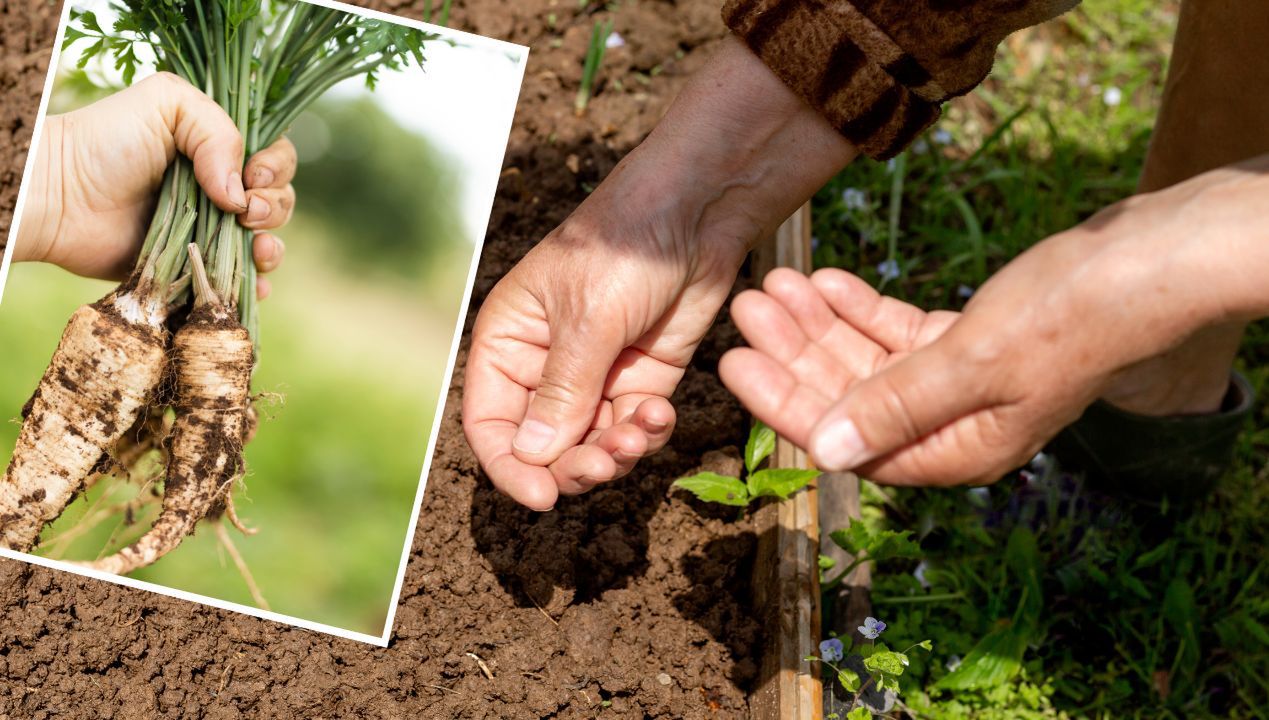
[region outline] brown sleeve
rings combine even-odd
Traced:
[[[879,161],[895,156],[938,118],[943,101],[971,90],[985,78],[992,66],[996,46],[1012,31],[1053,18],[1075,6],[1080,0],[727,0],[722,13],[727,25],[788,85],[819,111],[862,152]]]

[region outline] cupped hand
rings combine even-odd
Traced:
[[[681,246],[673,230],[653,220],[658,216],[655,187],[646,183],[625,183],[619,166],[611,180],[594,193],[570,220],[540,243],[497,284],[483,304],[473,332],[464,393],[464,428],[471,446],[496,486],[515,500],[538,511],[553,508],[560,494],[578,494],[628,473],[639,459],[663,448],[673,430],[676,415],[669,400],[693,354],[730,291],[746,248],[736,243],[717,243],[714,250],[698,253]],[[633,207],[645,208],[641,217],[634,216]]]
[[[734,349],[723,357],[719,370],[725,383],[756,416],[808,451],[818,468],[831,471],[853,469],[879,482],[906,485],[984,484],[1023,464],[1098,397],[1136,398],[1148,405],[1175,402],[1177,384],[1191,395],[1182,405],[1214,407],[1228,386],[1228,366],[1192,360],[1185,348],[1224,323],[1244,321],[1262,312],[1266,295],[1256,275],[1266,266],[1265,231],[1255,209],[1269,195],[1268,160],[1260,164],[1211,173],[1166,191],[1121,202],[1077,228],[1042,242],[1004,268],[977,292],[962,314],[925,311],[879,294],[859,278],[839,270],[822,270],[807,278],[788,270],[771,273],[762,290],[743,293],[733,302],[732,315],[752,347]]]
[[[669,439],[676,417],[669,400],[692,356],[730,292],[749,246],[770,234],[819,187],[855,157],[855,149],[735,38],[729,38],[682,92],[648,139],[629,154],[564,224],[541,242],[491,291],[480,310],[473,332],[464,388],[463,423],[468,442],[496,487],[533,510],[550,510],[562,494],[577,494],[629,472],[639,459],[660,449]]]
[[[84,277],[117,280],[126,276],[134,263],[152,215],[157,191],[168,166],[179,151],[191,159],[200,187],[221,210],[237,215],[242,226],[256,231],[254,261],[262,274],[276,269],[285,253],[282,241],[268,232],[288,222],[296,199],[291,183],[298,165],[294,146],[284,138],[258,153],[243,167],[244,144],[235,124],[220,106],[181,78],[161,72],[83,109],[47,118],[32,177],[30,197],[15,248],[15,260],[51,262]],[[267,280],[257,288],[261,295],[268,294]]]

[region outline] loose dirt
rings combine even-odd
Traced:
[[[681,420],[671,447],[610,488],[561,502],[554,513],[535,515],[502,498],[481,474],[460,430],[461,367],[453,383],[390,647],[384,650],[17,563],[0,561],[0,719],[57,717],[342,718],[745,718],[748,692],[757,681],[762,630],[750,617],[750,572],[756,541],[750,525],[669,492],[672,480],[699,467],[733,472],[748,420],[714,375],[718,358],[738,337],[724,317],[705,341],[675,399]],[[570,212],[630,148],[651,129],[689,73],[700,66],[723,33],[717,0],[625,0],[614,16],[625,46],[611,51],[589,116],[575,119],[571,107],[593,18],[573,0],[457,0],[453,25],[534,48],[475,291],[473,310],[505,270]],[[0,207],[11,210],[52,42],[57,9],[50,5],[6,2],[1,8]],[[385,2],[375,7],[417,18],[421,5]]]

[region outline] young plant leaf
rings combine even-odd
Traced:
[[[785,500],[789,498],[792,494],[804,488],[821,473],[816,470],[789,469],[764,469],[748,476],[748,491],[752,498],[770,496]]]
[[[940,680],[935,687],[940,689],[957,690],[971,690],[992,688],[1007,682],[1021,669],[1021,660],[1027,644],[1027,634],[1020,625],[1011,624],[1006,627],[991,632],[976,644],[957,669]]]
[[[761,421],[755,420],[746,443],[744,460],[746,469],[749,474],[753,474],[763,460],[770,456],[774,450],[776,442],[776,432]]]
[[[884,651],[875,652],[864,661],[865,668],[871,673],[878,673],[896,677],[902,675],[907,664],[907,659],[903,654],[885,649]]]
[[[911,539],[911,532],[907,531],[899,532],[888,530],[871,531],[863,522],[853,522],[845,528],[830,533],[831,540],[844,550],[856,557],[865,552],[871,560],[877,562],[902,557],[919,557],[921,553],[920,546]]]
[[[693,476],[677,480],[673,483],[673,487],[685,489],[693,493],[699,500],[740,507],[748,506],[751,498],[747,486],[737,478],[725,476],[710,472],[702,472]]]
[[[858,692],[861,686],[861,680],[857,672],[848,668],[843,668],[838,671],[837,677],[838,681],[847,692],[853,693]]]
[[[846,716],[846,720],[872,720],[873,716],[870,710],[866,707],[860,706],[850,711]]]

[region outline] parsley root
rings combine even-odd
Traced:
[[[189,247],[195,282],[195,308],[174,338],[171,356],[177,381],[175,400],[176,420],[170,436],[169,458],[162,510],[150,531],[136,542],[117,553],[91,564],[96,569],[121,574],[149,565],[178,546],[203,518],[226,502],[226,496],[243,471],[242,453],[248,430],[249,385],[253,364],[253,345],[247,330],[238,322],[233,311],[217,297],[207,278],[197,246]]]
[[[145,305],[134,293],[111,295],[74,313],[48,368],[24,414],[24,421],[12,459],[0,488],[0,546],[25,551],[34,546],[44,525],[57,517],[117,440],[132,426],[161,379],[165,360],[165,331],[154,312],[139,312]]]

